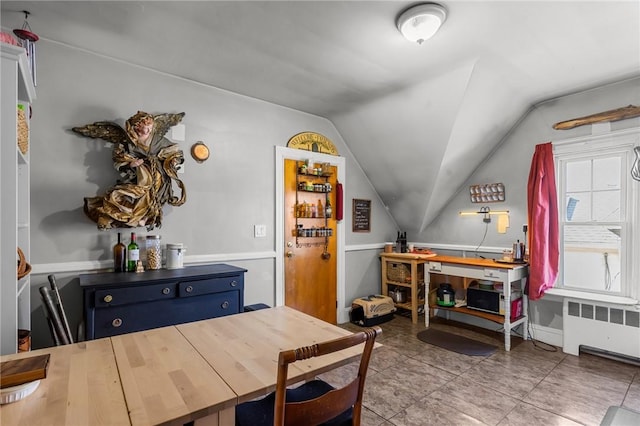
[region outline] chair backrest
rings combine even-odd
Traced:
[[[369,362],[376,337],[383,332],[381,328],[376,326],[344,337],[292,350],[283,351],[279,353],[278,368],[275,398],[274,425],[318,424],[323,423],[336,417],[350,408],[353,407],[353,425],[359,425],[360,421],[365,380]],[[347,385],[330,391],[319,397],[307,401],[299,402],[285,403],[287,376],[289,364],[294,362],[328,354],[361,344],[365,342],[360,362],[357,377]]]
[[[50,289],[45,286],[39,288],[45,312],[53,339],[56,346],[73,343],[73,338],[62,302],[55,279],[55,275],[49,275]]]

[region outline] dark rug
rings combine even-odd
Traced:
[[[430,328],[422,331],[417,334],[418,339],[426,343],[432,344],[457,353],[473,356],[488,356],[494,353],[497,348],[496,346],[488,344],[454,334]]]

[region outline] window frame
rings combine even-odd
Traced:
[[[594,295],[631,297],[637,299],[640,293],[640,262],[634,262],[640,255],[640,182],[633,179],[630,173],[635,158],[633,148],[640,145],[640,128],[633,128],[627,130],[598,135],[592,135],[553,142],[553,147],[558,201],[559,239],[560,258],[558,279],[556,283],[556,288],[589,293]],[[619,292],[603,290],[595,290],[564,285],[564,227],[568,224],[604,225],[608,223],[614,223],[622,226],[622,234],[620,264],[621,286]],[[591,222],[573,223],[566,221],[566,208],[565,204],[566,190],[566,184],[564,176],[564,167],[568,161],[603,158],[618,154],[623,157],[620,201],[622,210],[620,220],[613,222]]]

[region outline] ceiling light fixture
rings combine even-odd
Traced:
[[[406,10],[398,17],[397,24],[397,28],[407,40],[420,44],[434,35],[445,21],[447,16],[447,10],[442,6],[435,3],[424,3],[412,7]]]

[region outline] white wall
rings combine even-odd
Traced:
[[[561,140],[591,134],[593,126],[587,125],[564,131],[552,129],[554,123],[634,104],[640,105],[640,78],[635,78],[541,103],[533,108],[501,143],[497,150],[471,175],[466,184],[442,212],[426,229],[419,239],[426,242],[471,245],[475,246],[481,243],[485,228],[480,216],[459,216],[458,211],[474,211],[484,204],[471,204],[467,186],[477,184],[503,182],[506,188],[506,200],[502,203],[493,203],[489,206],[495,210],[509,210],[511,226],[505,235],[496,232],[496,218],[490,225],[482,246],[510,248],[514,240],[523,238],[522,225],[527,223],[527,209],[526,190],[531,160],[536,144]],[[532,322],[540,328],[562,329],[562,305],[559,300],[549,297],[531,305]],[[640,126],[640,117],[611,123],[610,127],[612,131]]]
[[[102,194],[118,179],[111,161],[111,150],[103,140],[84,138],[71,131],[72,127],[100,121],[114,121],[121,124],[138,110],[154,113],[185,112],[186,142],[179,142],[186,158],[185,173],[181,175],[187,189],[187,203],[179,207],[165,206],[162,229],[151,231],[162,235],[162,242],[183,242],[187,247],[187,257],[211,262],[222,261],[247,268],[245,302],[274,304],[275,146],[284,146],[293,135],[305,131],[318,132],[328,137],[346,159],[345,214],[346,243],[378,245],[395,233],[395,226],[360,168],[332,123],[323,118],[138,67],[48,41],[42,40],[38,47],[38,101],[33,105],[31,165],[32,278],[33,335],[34,347],[48,344],[48,336],[37,289],[46,283],[46,275],[55,271],[70,320],[74,325],[81,321],[82,303],[77,274],[109,263],[117,230],[101,231],[82,212],[83,198]],[[356,292],[373,293],[379,286],[379,275],[371,276],[372,259],[346,254],[347,294],[350,298]],[[372,199],[372,233],[351,234],[351,198]],[[209,160],[200,165],[189,156],[190,146],[197,141],[204,141],[212,151]],[[254,224],[267,224],[267,238],[253,238]],[[147,231],[139,227],[136,232],[143,237]]]

